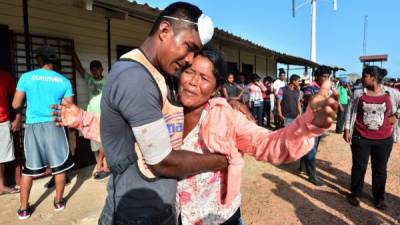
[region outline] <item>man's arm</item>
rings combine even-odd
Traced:
[[[227,159],[225,156],[208,153],[204,154],[201,154],[183,150],[172,150],[169,133],[165,122],[163,118],[161,118],[153,122],[145,124],[141,126],[132,128],[135,137],[141,152],[146,163],[150,169],[156,176],[175,177],[183,177],[207,171],[217,170],[226,167],[228,164]]]
[[[152,171],[158,176],[175,177],[185,177],[203,172],[217,170],[222,169],[228,166],[228,162],[226,156],[218,154],[210,153],[201,154],[193,152],[182,150],[175,150],[170,152],[170,154],[158,164],[149,166]]]
[[[21,91],[16,91],[13,99],[12,106],[15,110],[17,110],[21,108],[22,108],[24,102],[25,94],[25,93]]]
[[[285,118],[282,113],[282,106],[283,92],[283,88],[280,88],[278,92],[277,99],[277,106],[278,116],[283,119],[285,119]]]
[[[298,115],[301,115],[302,113],[301,101],[299,100],[297,103],[297,107]]]

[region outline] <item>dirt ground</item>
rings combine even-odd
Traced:
[[[387,192],[386,199],[389,208],[385,211],[379,211],[374,209],[371,199],[371,170],[367,170],[364,188],[364,195],[361,200],[361,207],[356,208],[348,204],[345,198],[350,183],[351,155],[349,146],[342,140],[341,135],[329,132],[327,137],[323,139],[317,156],[318,160],[317,165],[319,175],[327,185],[323,187],[315,187],[304,179],[305,177],[297,172],[297,163],[276,167],[270,164],[257,162],[250,158],[246,158],[246,164],[243,181],[242,192],[243,196],[242,207],[242,213],[245,225],[284,224],[314,224],[318,225],[345,224],[364,224],[368,225],[381,224],[400,224],[400,144],[395,144],[391,156],[388,166]],[[102,208],[106,194],[106,188],[107,180],[97,181],[91,179],[92,166],[83,169],[73,171],[69,174],[73,181],[66,188],[65,196],[68,201],[65,211],[59,212],[54,212],[52,204],[55,189],[45,190],[42,185],[50,178],[37,179],[32,186],[31,202],[36,208],[34,213],[30,219],[23,221],[19,221],[16,216],[16,210],[19,205],[19,195],[8,195],[0,196],[0,224],[26,224],[33,225],[52,224],[90,225],[97,224],[97,220]]]

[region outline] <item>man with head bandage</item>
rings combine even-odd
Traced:
[[[168,97],[168,81],[178,72],[190,65],[195,55],[213,36],[214,29],[211,19],[203,14],[199,8],[191,4],[180,2],[176,2],[166,7],[156,20],[149,34],[139,48],[131,51],[122,56],[113,66],[106,80],[101,101],[101,112],[100,126],[101,139],[112,174],[108,186],[108,195],[98,224],[177,224],[176,199],[177,177],[184,177],[202,172],[225,168],[228,164],[225,156],[210,153],[200,154],[179,149],[181,144],[183,127],[183,109],[175,106]],[[138,163],[142,159],[145,163],[147,168],[155,177],[150,177],[145,174]]]

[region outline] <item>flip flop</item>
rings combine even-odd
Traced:
[[[0,197],[1,195],[12,194],[19,193],[20,191],[20,190],[14,187],[12,188],[11,188],[7,191],[0,192]]]

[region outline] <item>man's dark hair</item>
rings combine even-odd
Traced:
[[[367,66],[363,69],[362,74],[362,75],[367,74],[371,75],[371,76],[376,78],[378,80],[379,84],[387,74],[387,70],[379,67],[377,66]]]
[[[227,70],[227,66],[225,61],[223,58],[222,54],[218,51],[212,48],[208,45],[205,45],[197,55],[200,55],[205,57],[211,61],[213,65],[213,75],[215,76],[217,85],[216,88],[218,88],[224,83],[228,76]]]
[[[319,77],[325,74],[329,74],[330,76],[331,72],[331,68],[327,66],[318,66],[317,69],[316,68],[314,75],[315,73],[315,77]]]
[[[54,48],[47,45],[43,45],[34,50],[35,56],[41,58],[43,64],[52,64],[53,66],[57,64],[59,60],[57,56],[57,54]],[[41,66],[43,66],[42,64]]]
[[[165,8],[159,15],[155,21],[150,31],[149,36],[154,35],[163,21],[167,21],[172,24],[175,34],[179,33],[180,30],[184,29],[188,29],[189,27],[194,28],[197,32],[197,25],[195,25],[202,12],[198,7],[192,4],[183,2],[175,2]],[[178,19],[167,18],[169,17],[177,18]]]
[[[94,60],[90,62],[90,69],[98,69],[102,68],[102,63],[98,60]]]
[[[289,80],[290,83],[293,83],[295,81],[300,80],[300,76],[296,74],[295,74],[291,75],[291,76]]]

